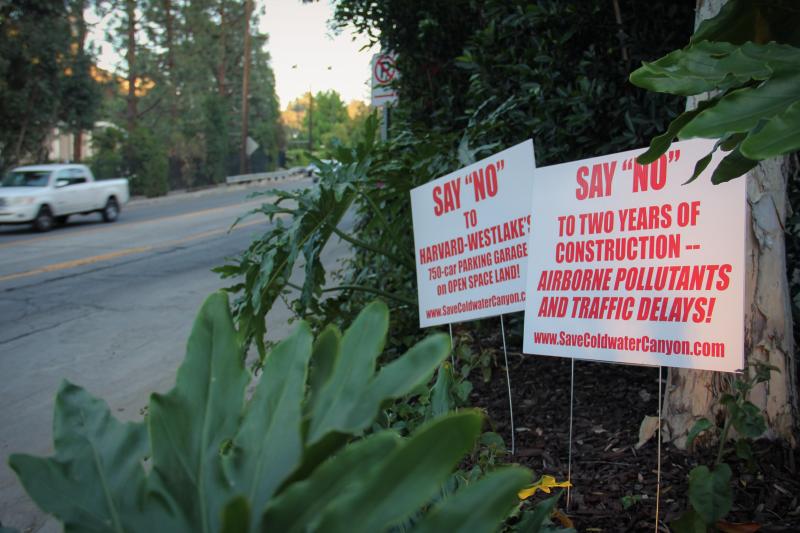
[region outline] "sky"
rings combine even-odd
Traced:
[[[377,50],[358,51],[368,41],[359,35],[357,42],[352,40],[352,32],[346,30],[336,36],[328,27],[328,20],[332,17],[333,9],[328,0],[304,4],[301,0],[256,0],[257,6],[265,8],[265,13],[260,20],[260,32],[270,35],[266,47],[271,56],[271,63],[276,79],[276,88],[281,108],[285,109],[288,103],[310,90],[315,92],[333,89],[339,92],[345,102],[358,99],[368,102],[370,98],[370,58]],[[99,66],[111,70],[120,60],[109,43],[105,42],[102,24],[90,38],[100,47]],[[87,12],[87,19],[92,18]]]
[[[358,51],[368,41],[360,36],[356,42],[351,41],[352,32],[346,31],[335,37],[326,24],[334,11],[327,0],[306,4],[298,0],[265,0],[266,13],[261,20],[260,30],[270,35],[267,48],[272,57],[272,66],[276,79],[276,91],[283,109],[290,101],[310,90],[314,92],[334,89],[341,94],[345,102],[356,99],[370,101],[370,58],[376,50]]]

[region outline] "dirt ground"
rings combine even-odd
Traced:
[[[636,450],[640,425],[645,416],[657,416],[659,369],[576,360],[575,367],[570,506],[566,508],[566,497],[558,503],[580,532],[653,531],[655,527],[657,474],[657,441],[655,437]],[[506,461],[523,465],[533,470],[535,475],[550,474],[561,480],[567,479],[569,439],[570,360],[554,357],[522,355],[518,351],[508,352],[515,423],[515,455],[506,457]],[[727,461],[733,468],[734,505],[726,521],[758,524],[763,532],[800,531],[800,484],[796,467],[800,455],[780,443],[761,441],[755,445],[755,469],[749,469],[747,464],[732,457]],[[689,471],[699,464],[712,465],[716,449],[700,449],[694,457],[664,442],[661,463],[660,531],[668,531],[668,524],[688,508],[687,492]],[[488,384],[473,373],[472,403],[487,410],[495,430],[511,445],[508,398],[502,353],[500,349],[496,358],[499,364]],[[482,346],[503,344],[483,341]]]

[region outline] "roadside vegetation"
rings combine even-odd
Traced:
[[[400,99],[387,143],[377,141],[378,119],[374,114],[365,119],[360,133],[329,149],[337,165],[319,162],[321,178],[313,188],[295,192],[270,191],[279,198],[245,216],[264,216],[276,225],[217,271],[232,283],[225,294],[213,294],[200,312],[174,390],[153,397],[144,423],[120,425],[103,405],[72,384],[64,384],[56,400],[56,455],[48,460],[15,455],[11,463],[38,504],[78,530],[143,530],[148,519],[180,531],[351,530],[356,523],[366,531],[395,530],[552,531],[575,526],[559,508],[565,500],[537,495],[566,484],[548,474],[508,465],[507,444],[470,406],[473,381],[487,381],[497,364],[476,339],[490,326],[474,323],[475,337],[463,333],[454,352],[442,331],[426,337],[418,329],[409,191],[416,186],[533,136],[538,166],[646,145],[654,136],[653,151],[663,152],[699,110],[669,122],[684,111],[687,94],[721,91],[697,109],[716,109],[717,125],[693,134],[720,138],[720,147],[733,150],[737,171],[755,167],[761,159],[797,151],[797,92],[783,92],[742,125],[741,107],[726,109],[725,101],[763,91],[773,74],[796,85],[797,25],[785,30],[782,2],[764,8],[744,0],[733,0],[680,52],[694,29],[694,3],[554,2],[449,2],[340,0],[335,22],[372,37],[375,43],[398,53]],[[717,450],[708,465],[696,464],[688,475],[688,507],[669,525],[676,531],[749,531],[722,521],[734,505],[730,461],[739,460],[756,468],[753,442],[768,432],[782,434],[776,420],[751,397],[754,390],[775,379],[796,390],[797,371],[792,350],[778,367],[750,356],[749,373],[728,381],[709,413],[683,435],[690,447]],[[800,297],[796,260],[799,226],[796,215],[786,221],[787,253],[779,246],[783,297],[796,314]],[[265,342],[267,313],[279,299],[286,302],[299,321],[293,336],[273,346]],[[326,243],[335,237],[351,243],[354,253],[336,272],[326,272],[319,257]],[[797,206],[797,155],[782,172],[782,191]],[[690,67],[709,46],[702,84]],[[760,52],[744,59],[735,46],[752,40]],[[626,82],[630,71],[665,54],[633,75],[634,82],[663,93],[648,92]],[[258,348],[256,362],[247,369],[245,354],[250,344]],[[352,231],[339,226],[348,211],[357,216]],[[780,133],[770,145],[758,134],[769,127]],[[519,317],[510,317],[510,338],[519,338]],[[294,285],[290,275],[302,264],[302,281]],[[780,52],[794,58],[775,67]],[[246,402],[245,387],[252,382],[256,390]],[[92,482],[77,485],[71,471]],[[632,494],[625,509],[641,502]]]

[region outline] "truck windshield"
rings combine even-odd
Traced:
[[[50,171],[13,171],[8,173],[2,181],[2,187],[47,187],[50,174]]]

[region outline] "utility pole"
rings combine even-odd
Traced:
[[[309,152],[313,153],[313,138],[312,134],[313,128],[313,94],[309,88],[309,148]]]
[[[242,94],[242,127],[240,157],[240,174],[246,174],[249,169],[247,151],[249,101],[249,85],[251,54],[250,21],[253,8],[253,4],[252,0],[245,0],[245,12],[244,23],[245,27],[244,40],[244,60],[243,71]]]

